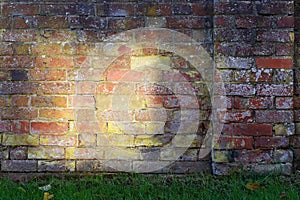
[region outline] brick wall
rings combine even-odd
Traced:
[[[297,48],[294,52],[294,1],[214,1],[210,0],[194,1],[174,1],[168,0],[154,1],[53,1],[25,1],[1,1],[0,23],[0,94],[1,172],[6,173],[37,172],[72,172],[127,171],[172,173],[209,172],[224,174],[236,169],[254,170],[260,172],[276,170],[288,174],[299,167],[299,140],[297,128],[297,104],[297,70],[294,77],[294,57],[297,62]],[[295,9],[295,18],[297,23],[297,3]],[[227,93],[219,98],[223,90]],[[226,110],[220,108],[225,105]]]

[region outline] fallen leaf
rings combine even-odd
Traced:
[[[38,187],[38,188],[43,191],[49,191],[51,188],[51,184],[49,184],[44,186]]]
[[[54,197],[54,195],[49,194],[51,193],[45,192],[44,191],[44,196],[43,200],[48,200]]]
[[[245,187],[249,190],[253,190],[252,191],[259,189],[261,187],[260,184],[253,182],[248,182]]]

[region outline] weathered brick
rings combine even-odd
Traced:
[[[81,148],[71,147],[67,147],[66,150],[65,155],[66,159],[99,159],[103,158],[103,153],[104,153],[103,149],[97,148],[99,149],[91,148]]]
[[[20,134],[16,135],[10,134],[7,134],[3,135],[2,143],[3,145],[16,146],[24,145],[33,146],[38,146],[39,144],[39,139],[38,135]]]
[[[68,161],[62,160],[60,161],[38,161],[38,172],[66,172],[66,171],[70,172],[75,171],[75,161]]]
[[[135,7],[133,4],[121,4],[117,3],[119,4],[109,4],[108,7],[108,13],[106,13],[110,16],[117,17],[125,17],[132,16],[134,15],[134,11]],[[100,8],[100,4],[98,7]],[[101,5],[101,7],[105,7],[103,6]]]
[[[10,30],[6,29],[2,34],[2,38],[1,39],[2,41],[13,42],[31,42],[35,41],[35,40],[37,33],[35,30],[20,29]]]
[[[139,15],[154,16],[168,16],[172,14],[172,9],[170,5],[168,4],[138,4],[137,11],[136,13]]]
[[[263,123],[263,122],[270,123],[290,122],[292,122],[294,117],[292,111],[273,110],[272,110],[259,110],[255,111],[256,118],[256,122]]]
[[[227,95],[244,96],[250,96],[254,95],[256,90],[254,86],[250,84],[226,84],[225,87],[226,93]]]
[[[10,121],[0,121],[0,132],[10,132],[11,130],[11,125]]]
[[[272,160],[272,155],[270,151],[258,150],[244,150],[240,151],[234,151],[238,154],[235,156],[234,155],[234,160],[235,162],[250,163],[267,162],[271,162]]]
[[[293,107],[293,98],[291,97],[277,97],[276,100],[276,108],[279,109],[292,109]]]
[[[67,97],[63,96],[34,96],[32,97],[31,98],[31,106],[36,107],[67,107]]]
[[[60,147],[46,146],[41,146],[37,147],[29,147],[28,150],[28,159],[63,159],[65,156],[65,152],[64,148]]]
[[[13,107],[11,108],[3,108],[0,114],[1,118],[3,119],[20,120],[27,120],[36,119],[38,115],[38,113],[37,109],[31,108],[25,108]]]
[[[19,172],[31,172],[36,171],[37,167],[37,161],[31,160],[2,160],[1,163],[1,169],[2,171]]]
[[[267,149],[278,148],[284,148],[288,147],[289,143],[289,139],[285,137],[258,137],[254,139],[254,144],[255,148]]]
[[[40,145],[58,146],[76,146],[77,142],[77,136],[69,135],[41,135],[40,138]]]
[[[216,2],[214,8],[215,14],[220,15],[224,15],[241,14],[253,14],[254,8],[252,2],[248,1],[250,2]]]
[[[64,16],[43,16],[39,15],[41,16],[35,16],[33,20],[34,20],[33,23],[35,28],[46,28],[59,29],[68,28],[69,25],[68,18]]]
[[[39,109],[39,117],[40,119],[55,120],[74,120],[75,118],[75,110],[71,109],[54,109],[48,108],[50,109]]]
[[[258,2],[256,6],[257,6],[258,13],[261,14],[270,15],[275,14],[279,15],[280,14],[292,14],[293,12],[293,5],[292,1],[284,1],[280,2]]]
[[[27,158],[27,147],[14,147],[16,148],[12,148],[9,153],[10,153],[9,156],[10,154],[10,159],[15,160],[26,160]]]
[[[258,84],[257,87],[257,95],[262,96],[292,96],[293,94],[293,87],[291,85],[283,84]]]
[[[14,3],[10,4],[4,4],[2,8],[2,14],[5,15],[37,15],[39,11],[39,6],[35,4],[25,4]]]
[[[216,149],[252,149],[253,147],[252,142],[253,144],[253,139],[251,138],[245,137],[241,138],[227,137],[220,137],[214,147]]]
[[[76,9],[76,5],[70,4],[43,4],[41,5],[40,6],[40,14],[45,15],[75,15],[77,10]]]
[[[207,27],[211,27],[211,23],[208,18],[198,17],[168,17],[167,20],[167,27],[170,28],[175,28],[179,29],[186,28],[192,28],[199,29]]]

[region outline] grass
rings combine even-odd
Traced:
[[[256,175],[234,175],[223,177],[216,177],[209,175],[204,175],[170,176],[149,175],[129,174],[116,174],[112,175],[100,175],[95,177],[73,178],[57,178],[49,177],[45,179],[39,179],[33,180],[24,184],[15,183],[7,179],[0,179],[0,200],[23,199],[42,200],[44,192],[37,188],[51,183],[51,188],[48,192],[54,195],[53,200],[85,200],[100,199],[104,200],[123,199],[139,199],[154,200],[163,199],[174,200],[178,199],[199,200],[203,199],[207,200],[212,199],[240,200],[245,199],[273,200],[284,199],[291,199],[300,200],[300,182],[299,175],[290,177],[270,175],[266,176]],[[254,182],[258,183],[262,186],[255,191],[249,190],[244,186],[249,182]]]

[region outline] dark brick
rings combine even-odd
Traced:
[[[11,70],[11,77],[12,81],[24,81],[28,80],[28,72],[24,70]]]
[[[37,165],[37,161],[31,160],[2,160],[1,163],[1,169],[2,171],[19,172],[31,172],[36,171]]]

